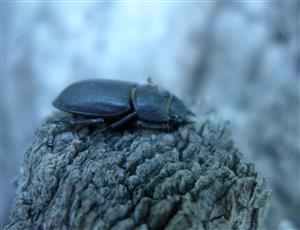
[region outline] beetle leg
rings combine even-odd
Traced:
[[[172,130],[172,127],[167,123],[163,123],[159,124],[151,123],[139,120],[136,123],[136,125],[144,128],[150,129],[154,129],[167,130],[167,131]]]
[[[109,125],[108,129],[115,129],[123,125],[124,124],[128,123],[129,121],[135,118],[136,114],[136,112],[133,112],[129,114],[117,121]]]
[[[71,120],[69,121],[69,125],[73,126],[80,125],[93,125],[101,123],[105,122],[104,121],[104,119],[102,118],[89,118],[91,119],[75,120]]]
[[[53,122],[56,123],[60,123],[71,126],[84,125],[93,125],[101,123],[105,122],[104,121],[104,119],[99,117],[100,118],[91,118],[79,120],[76,120],[68,118],[63,119]]]
[[[124,124],[125,124],[131,120],[136,116],[136,112],[133,112],[129,114],[117,121],[111,124],[110,124],[108,128],[113,129],[115,129],[123,125]]]

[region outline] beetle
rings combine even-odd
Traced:
[[[82,115],[85,119],[81,120],[65,120],[65,122],[71,125],[87,125],[101,123],[112,120],[114,121],[109,123],[108,128],[115,129],[130,122],[134,122],[139,126],[146,128],[157,129],[168,129],[171,127],[182,125],[190,122],[189,115],[194,115],[185,105],[181,99],[154,84],[148,78],[148,84],[138,84],[138,83],[106,79],[91,79],[77,82],[72,84],[62,91],[54,101],[53,105],[59,109],[77,115]]]

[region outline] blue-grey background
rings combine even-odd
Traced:
[[[273,192],[271,203],[266,218],[264,229],[300,229],[300,203],[299,199],[300,167],[300,123],[300,99],[300,74],[299,1],[258,1],[242,1],[160,2],[70,2],[21,2],[7,1],[2,3],[1,11],[2,27],[2,54],[1,117],[3,134],[1,138],[1,195],[0,224],[1,229],[7,222],[9,211],[15,190],[12,182],[21,170],[22,157],[31,140],[36,129],[54,110],[51,105],[52,100],[65,86],[74,81],[89,78],[111,78],[143,82],[150,76],[157,83],[185,99],[209,104],[215,107],[221,117],[231,121],[233,137],[237,146],[266,178]]]

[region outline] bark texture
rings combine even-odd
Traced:
[[[231,139],[228,123],[218,121],[210,115],[198,117],[195,124],[184,126],[169,132],[158,130],[135,129],[111,132],[105,131],[93,137],[89,128],[71,129],[48,121],[37,131],[30,147],[25,155],[21,175],[18,181],[18,188],[7,229],[244,229],[257,229],[261,225],[270,194],[263,177],[256,172],[253,164],[246,161]]]

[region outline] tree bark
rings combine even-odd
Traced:
[[[271,192],[266,186],[265,179],[256,172],[253,164],[247,162],[232,141],[228,123],[218,121],[211,115],[197,117],[195,124],[183,126],[173,131],[151,130],[138,128],[112,132],[108,130],[91,136],[91,128],[73,129],[48,121],[37,131],[30,147],[25,154],[21,175],[18,181],[18,187],[10,218],[10,223],[5,229],[244,229],[258,229],[262,222]]]

